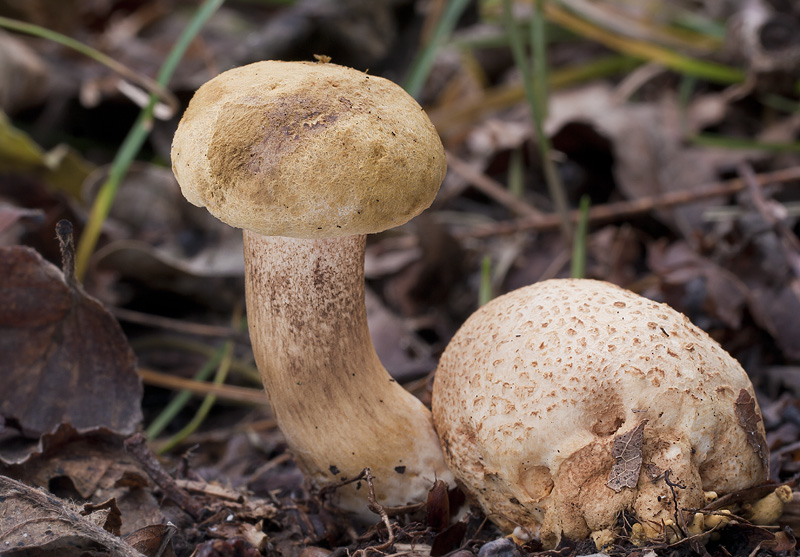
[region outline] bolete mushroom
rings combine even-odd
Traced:
[[[433,395],[434,423],[441,438],[448,463],[459,484],[482,506],[488,517],[505,530],[529,533],[551,548],[563,537],[578,540],[614,527],[621,511],[630,511],[648,537],[664,536],[667,540],[687,529],[693,510],[704,507],[704,492],[727,493],[762,483],[767,479],[768,457],[762,420],[750,380],[740,365],[711,338],[674,309],[601,281],[564,279],[543,281],[497,298],[473,313],[447,346],[436,373]]]
[[[367,324],[364,297],[364,263],[365,235],[403,224],[430,205],[445,174],[446,160],[438,134],[420,106],[394,82],[334,64],[268,61],[228,70],[202,86],[194,95],[178,127],[172,146],[172,168],[186,198],[230,225],[243,229],[248,320],[255,358],[278,423],[298,464],[316,486],[354,478],[366,467],[371,468],[379,503],[394,506],[423,501],[435,479],[453,480],[445,464],[428,409],[387,374],[374,350]],[[338,507],[369,517],[366,488],[354,483],[336,491]]]

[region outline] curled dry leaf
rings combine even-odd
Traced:
[[[141,554],[119,538],[111,534],[88,518],[82,516],[67,503],[54,496],[22,484],[4,476],[0,476],[0,553],[7,555],[30,555],[37,551],[65,557],[80,556],[101,547],[113,555],[124,557],[141,557]]]
[[[426,525],[436,533],[442,532],[450,523],[450,507],[446,481],[436,480],[428,493],[426,504]]]
[[[129,534],[124,537],[125,541],[138,551],[148,557],[162,557],[166,555],[174,555],[170,543],[178,529],[172,524],[154,524],[143,527]]]
[[[747,436],[747,442],[761,459],[765,469],[768,469],[769,454],[767,449],[766,440],[759,430],[759,425],[762,419],[756,408],[755,400],[746,390],[742,389],[739,394],[734,404],[738,424],[745,432]]]
[[[0,275],[3,279],[0,295],[0,351],[4,356],[0,364],[0,379],[4,395],[0,401],[0,414],[7,422],[16,423],[26,436],[36,438],[67,422],[81,432],[102,428],[125,435],[133,433],[142,420],[140,405],[142,385],[135,366],[135,357],[118,323],[97,301],[85,294],[77,283],[68,284],[62,272],[29,247],[0,248]]]
[[[83,509],[80,514],[83,516],[92,516],[99,513],[96,511],[105,511],[105,516],[102,522],[93,521],[105,530],[115,535],[119,535],[122,524],[122,515],[115,499],[111,498],[98,504],[89,503],[83,504]]]
[[[624,488],[633,488],[637,487],[642,461],[642,445],[644,428],[648,420],[643,420],[633,429],[625,433],[616,435],[613,441],[611,453],[615,460],[606,485],[618,493]]]

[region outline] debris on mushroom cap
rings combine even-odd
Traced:
[[[446,161],[439,135],[420,106],[402,88],[388,80],[334,64],[264,61],[226,71],[200,87],[192,99],[178,127],[172,146],[172,167],[185,196],[193,204],[206,207],[213,215],[230,225],[262,234],[306,238],[334,237],[378,232],[405,223],[430,205],[446,172]]]
[[[691,513],[678,519],[674,501],[683,512],[702,507],[707,490],[722,494],[765,482],[768,468],[763,425],[750,382],[742,367],[710,337],[674,309],[597,280],[560,279],[533,284],[491,301],[470,317],[445,350],[436,373],[433,396],[434,422],[444,447],[447,462],[460,484],[483,508],[488,517],[508,532],[520,524],[536,534],[545,546],[554,547],[562,537],[582,540],[594,532],[613,527],[620,511],[628,510],[641,520],[643,531],[657,534],[667,522],[682,525],[691,520]]]

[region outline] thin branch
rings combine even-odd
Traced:
[[[259,406],[268,406],[269,400],[266,394],[261,390],[222,384],[217,384],[189,379],[168,374],[145,368],[139,367],[139,374],[145,384],[178,391],[186,390],[197,396],[215,395],[220,399],[238,403]]]
[[[688,189],[596,206],[590,209],[588,215],[589,224],[622,220],[657,209],[662,209],[717,197],[723,197],[737,193],[748,187],[744,179],[738,178],[702,185]],[[545,214],[535,218],[527,218],[484,225],[456,235],[457,237],[481,238],[499,235],[506,235],[529,230],[543,231],[556,229],[561,225],[559,216],[552,214]],[[760,187],[772,184],[781,184],[800,179],[800,166],[755,175],[754,179]],[[571,212],[571,222],[577,222],[581,213],[576,210]]]
[[[446,151],[449,169],[487,196],[508,209],[515,214],[527,217],[534,221],[550,216],[543,213],[526,202],[510,193],[503,185],[482,173],[454,154]]]
[[[168,329],[194,335],[227,338],[243,343],[249,343],[249,336],[245,333],[240,333],[229,327],[187,322],[182,320],[165,317],[118,307],[111,307],[110,310],[118,320],[149,326],[157,328]]]

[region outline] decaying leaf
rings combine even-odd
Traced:
[[[140,404],[142,385],[135,366],[135,357],[118,323],[98,302],[84,293],[77,283],[68,284],[62,272],[29,247],[0,248],[0,276],[4,277],[0,290],[0,370],[0,389],[5,394],[0,401],[0,415],[29,437],[36,438],[65,423],[73,425],[79,432],[103,428],[125,435],[133,434],[142,419]]]
[[[30,555],[39,552],[67,557],[80,556],[103,547],[110,554],[122,557],[142,557],[140,553],[122,540],[108,532],[88,518],[82,516],[67,503],[54,496],[27,486],[4,476],[0,476],[0,551],[4,555]]]
[[[442,532],[450,523],[450,511],[449,500],[446,481],[436,480],[428,493],[426,504],[426,523],[429,528],[437,533]]]
[[[266,549],[268,542],[268,536],[263,531],[263,522],[260,521],[255,524],[237,521],[235,522],[225,522],[217,525],[211,535],[214,537],[227,540],[234,540],[239,539],[244,540],[253,547],[261,551]]]
[[[105,530],[115,535],[119,535],[121,530],[122,520],[122,515],[114,497],[98,504],[89,503],[83,504],[83,509],[80,514],[83,516],[92,516],[99,513],[96,511],[105,511],[104,521],[100,522],[96,520],[94,522],[100,526]]]
[[[642,451],[643,433],[647,420],[643,420],[633,429],[625,433],[615,436],[612,446],[612,455],[615,460],[606,485],[618,493],[625,487],[632,488],[637,487],[642,461]]]
[[[734,404],[737,420],[740,427],[745,431],[747,438],[747,442],[761,459],[765,470],[768,469],[769,455],[767,449],[766,441],[758,426],[762,419],[756,409],[755,400],[745,389],[741,389],[739,394]]]
[[[165,555],[174,555],[170,543],[177,530],[175,526],[171,524],[153,524],[141,528],[124,537],[125,541],[138,551],[149,557],[162,557]]]

